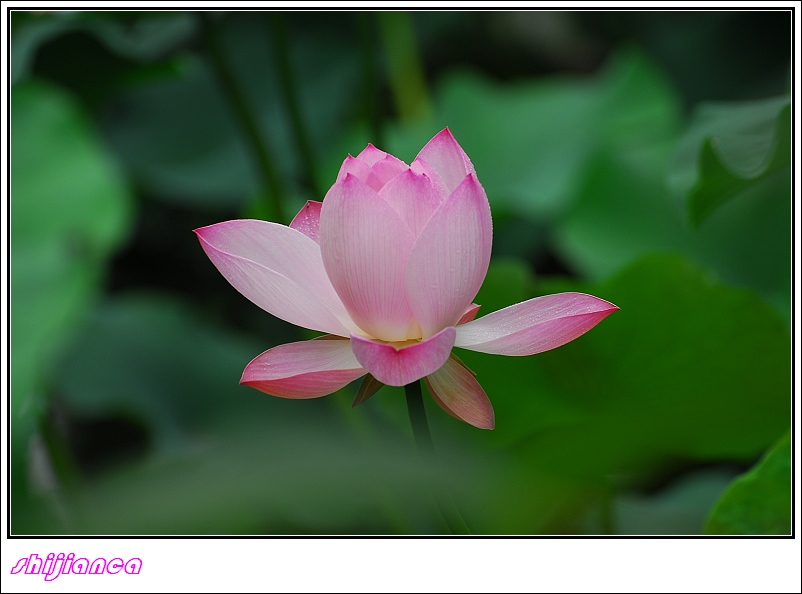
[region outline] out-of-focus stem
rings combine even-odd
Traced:
[[[268,208],[276,221],[287,223],[283,206],[283,194],[268,146],[261,136],[255,114],[249,105],[245,93],[228,67],[217,32],[207,12],[201,11],[197,13],[210,59],[215,72],[223,90],[228,99],[251,148],[251,151],[267,191]]]
[[[384,147],[382,119],[379,96],[380,92],[379,83],[377,75],[375,37],[375,17],[373,13],[360,12],[356,14],[360,34],[364,85],[363,96],[365,100],[365,108],[371,132],[371,142],[380,148]]]
[[[80,482],[80,473],[66,441],[56,426],[54,421],[50,415],[45,415],[40,422],[40,435],[42,439],[42,445],[47,454],[48,459],[59,488],[64,492],[72,492]]]
[[[296,83],[290,61],[287,33],[286,18],[283,12],[272,12],[269,16],[270,29],[272,34],[273,44],[285,106],[288,111],[297,146],[305,171],[308,183],[314,193],[317,200],[322,200],[323,194],[317,175],[317,170],[306,127],[300,110],[296,88]]]
[[[405,393],[410,420],[414,437],[421,456],[434,458],[434,448],[427,420],[423,401],[420,381],[415,381],[405,386]]]
[[[422,460],[427,463],[436,463],[436,456],[425,412],[420,381],[416,381],[404,386],[409,415],[414,437]],[[463,518],[449,496],[438,486],[434,486],[433,492],[434,499],[449,530],[454,534],[471,534]]]
[[[390,81],[398,114],[401,119],[406,121],[422,119],[430,115],[430,106],[428,94],[409,13],[403,12],[384,11],[378,13],[388,64]]]

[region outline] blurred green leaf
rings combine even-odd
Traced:
[[[21,11],[13,13],[12,20],[19,24],[14,27],[11,42],[11,49],[9,58],[10,74],[10,80],[12,85],[28,76],[37,51],[42,44],[71,28],[70,20],[60,17],[52,18]]]
[[[106,134],[133,178],[146,193],[174,202],[206,207],[218,205],[241,205],[257,189],[256,176],[252,169],[245,144],[238,140],[238,130],[208,67],[193,56],[182,55],[178,60],[180,75],[173,79],[165,79],[129,89],[110,99],[108,107],[101,111],[101,120]]]
[[[101,113],[105,132],[136,180],[148,194],[164,201],[204,209],[243,208],[260,188],[247,146],[242,138],[233,113],[203,55],[181,53],[176,59],[181,71],[178,77],[152,82],[121,91],[107,103]],[[257,119],[262,137],[273,150],[277,169],[291,195],[300,195],[299,206],[309,197],[320,201],[323,196],[312,196],[297,183],[303,176],[288,115],[285,110],[265,16],[254,13],[245,18],[234,13],[226,15],[219,21],[222,48],[233,77],[242,88]],[[293,30],[290,18],[289,59],[293,65],[300,111],[310,132],[311,151],[316,155],[325,153],[332,142],[341,135],[355,109],[359,66],[358,48],[332,32]],[[327,188],[333,179],[321,184]]]
[[[756,289],[777,306],[790,323],[791,265],[791,239],[790,226],[791,198],[790,177],[781,170],[764,177],[744,189],[738,199],[722,204],[698,230],[689,230],[673,198],[664,186],[665,167],[658,164],[647,166],[607,154],[596,157],[582,179],[577,201],[562,220],[555,235],[555,246],[566,261],[583,275],[592,279],[602,279],[646,254],[669,251],[682,253],[728,282]]]
[[[262,344],[229,331],[220,330],[202,319],[181,301],[158,295],[128,295],[106,301],[95,308],[83,331],[78,335],[59,365],[57,386],[64,401],[71,409],[84,415],[99,416],[113,412],[136,418],[150,428],[157,446],[173,445],[183,431],[247,407],[256,398],[264,400],[258,393],[238,385],[242,371],[249,361],[272,345],[269,340]]]
[[[16,445],[23,450],[14,453],[23,456],[27,441],[45,407],[45,392],[52,362],[64,346],[65,340],[80,322],[90,306],[98,284],[98,270],[86,261],[72,256],[56,242],[18,245],[15,237],[15,244],[12,248],[11,289],[12,315],[11,319],[12,341],[11,377],[12,381],[11,416],[14,429],[12,436]]]
[[[290,417],[262,415],[250,418],[243,417],[214,427],[186,442],[177,450],[154,455],[145,462],[120,470],[89,485],[71,500],[69,509],[79,533],[143,534],[332,533],[441,532],[427,487],[433,482],[464,489],[464,473],[449,468],[440,473],[420,465],[412,442],[376,440],[366,443],[344,433],[337,418],[295,414]]]
[[[119,243],[130,219],[130,195],[117,167],[98,140],[91,123],[81,107],[65,92],[41,82],[32,81],[14,88],[12,95],[12,123],[15,132],[12,157],[12,209],[11,230],[15,240],[21,243],[71,240],[73,252],[93,257],[104,257]]]
[[[15,444],[20,445],[19,456],[24,454],[27,437],[43,404],[44,391],[53,358],[62,347],[65,339],[85,315],[97,288],[105,260],[123,239],[130,221],[130,196],[126,184],[102,147],[81,107],[63,91],[40,82],[31,81],[14,87],[11,97],[11,123],[13,134],[11,157],[11,252],[12,402],[11,411]]]
[[[476,534],[574,534],[583,532],[583,520],[587,510],[598,497],[599,489],[585,480],[555,475],[534,466],[513,447],[504,451],[482,451],[471,455],[487,460],[480,468],[484,482],[471,485],[472,491],[463,491],[456,493],[454,498],[467,523]],[[467,449],[465,444],[471,442],[467,439],[458,446]]]
[[[473,73],[450,73],[440,82],[436,96],[436,119],[417,128],[401,130],[391,137],[390,150],[398,157],[411,160],[437,129],[448,125],[471,159],[493,205],[534,219],[551,218],[561,213],[574,197],[581,174],[589,159],[599,151],[628,154],[634,159],[650,159],[655,147],[674,139],[679,126],[679,102],[669,84],[654,64],[636,50],[624,50],[615,55],[596,77],[564,77],[500,84]]]
[[[789,422],[788,399],[790,391],[790,339],[779,317],[752,292],[719,284],[679,257],[657,256],[641,260],[610,280],[591,287],[567,282],[540,286],[546,293],[577,289],[609,300],[622,308],[588,334],[556,350],[525,358],[497,357],[460,350],[459,355],[474,372],[495,406],[497,430],[478,437],[489,446],[512,447],[529,461],[532,469],[604,484],[612,474],[660,472],[660,467],[678,461],[749,460],[763,450]],[[510,274],[501,282],[485,283],[476,302],[504,304],[516,283]]]
[[[192,14],[184,12],[150,11],[125,12],[121,11],[52,11],[33,14],[28,13],[16,28],[12,37],[11,56],[11,79],[14,84],[28,77],[39,50],[46,44],[72,33],[85,33],[94,37],[117,56],[142,62],[155,60],[167,54],[194,33],[195,22]],[[83,55],[89,60],[95,57]],[[87,68],[84,62],[80,69]]]
[[[77,24],[96,35],[112,50],[123,56],[141,61],[155,60],[173,51],[195,34],[197,25],[193,15],[185,11],[86,11],[78,14],[80,18]]]
[[[735,480],[715,505],[704,528],[706,534],[792,534],[791,513],[792,506],[791,495],[791,440],[789,431],[770,449],[755,467]]]
[[[753,184],[782,169],[790,178],[791,142],[791,113],[790,96],[762,100],[734,103],[704,104],[697,109],[692,122],[680,142],[674,167],[668,179],[674,190],[684,199],[692,225],[697,226],[719,206]]]

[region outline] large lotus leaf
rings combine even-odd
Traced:
[[[129,295],[107,300],[95,308],[86,325],[60,362],[58,370],[58,386],[62,399],[76,413],[93,418],[114,413],[134,418],[149,427],[158,446],[178,439],[182,432],[212,418],[224,416],[265,400],[258,392],[239,385],[240,374],[249,361],[274,344],[267,341],[263,343],[217,328],[201,318],[180,301],[157,295]]]
[[[698,225],[723,203],[778,170],[784,170],[790,179],[791,147],[791,105],[789,96],[744,102],[704,104],[698,107],[691,123],[680,142],[674,167],[669,176],[669,182],[685,203],[691,224]]]
[[[604,483],[612,473],[659,473],[661,466],[683,461],[751,460],[768,446],[789,422],[790,368],[790,339],[780,317],[751,291],[720,284],[680,257],[657,256],[641,260],[606,282],[590,286],[567,282],[540,287],[547,292],[579,290],[610,300],[621,308],[589,333],[561,348],[530,357],[505,357],[458,351],[491,398],[496,412],[496,430],[477,437],[488,445],[512,447],[537,470]],[[489,306],[484,314],[509,301],[514,278],[508,275],[507,281],[486,283],[476,301]],[[453,431],[465,432],[455,421]]]
[[[535,219],[550,218],[560,214],[574,198],[586,164],[599,150],[629,155],[634,159],[651,160],[655,147],[674,139],[679,125],[679,102],[674,92],[657,67],[634,49],[618,52],[597,75],[580,77],[563,76],[501,84],[474,73],[456,72],[448,74],[440,83],[435,96],[435,117],[421,126],[394,130],[389,139],[390,150],[400,158],[411,159],[436,130],[448,125],[470,157],[494,207]],[[356,150],[356,139],[351,150]]]
[[[757,289],[790,319],[791,259],[790,213],[791,209],[790,178],[782,169],[762,178],[743,190],[738,199],[723,203],[698,230],[689,229],[671,194],[663,184],[665,167],[646,167],[608,153],[598,157],[585,173],[577,201],[559,224],[555,238],[555,245],[560,255],[581,274],[592,279],[602,279],[646,254],[663,251],[680,252],[726,281]]]
[[[38,412],[42,410],[44,393],[53,359],[67,338],[86,313],[97,288],[105,260],[125,235],[130,220],[130,195],[124,180],[100,143],[80,105],[66,93],[49,85],[33,81],[15,86],[11,96],[11,313],[12,383],[11,414],[14,440],[20,447],[15,454],[23,455],[27,438]]]
[[[32,81],[15,87],[12,94],[12,173],[11,230],[14,243],[44,242],[69,239],[73,253],[94,257],[105,255],[119,243],[130,217],[130,196],[118,167],[106,152],[83,109],[70,95],[55,87],[38,81]]]
[[[792,534],[791,514],[792,506],[791,495],[792,491],[791,443],[790,432],[784,435],[765,455],[755,467],[736,479],[718,501],[709,516],[704,530],[708,534]]]

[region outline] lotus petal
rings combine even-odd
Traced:
[[[337,176],[337,182],[343,181],[348,174],[354,175],[369,187],[378,192],[384,184],[369,165],[362,161],[349,155],[344,161]]]
[[[489,264],[492,242],[492,225],[489,206],[484,190],[473,175],[468,175],[464,181],[432,215],[418,236],[410,253],[406,274],[406,283],[409,302],[425,338],[437,332],[444,327],[457,324],[476,295],[485,277]]]
[[[569,342],[582,335],[619,308],[611,303],[587,294],[568,292],[539,297],[507,307],[462,325],[458,326],[455,346],[485,353],[519,356],[529,355],[553,349]]]
[[[440,199],[430,179],[424,174],[417,174],[408,168],[403,172],[397,175],[383,187],[379,193],[389,204],[395,208],[412,232],[413,236],[417,237],[433,213],[440,205]]]
[[[436,170],[450,192],[454,190],[464,179],[469,174],[475,174],[475,170],[469,158],[453,136],[447,127],[431,139],[421,150],[416,158],[424,161],[430,165]]]
[[[488,429],[493,429],[495,425],[494,412],[491,402],[471,371],[452,356],[446,362],[440,369],[426,377],[425,382],[433,398],[444,411],[458,419],[479,428]]]
[[[456,330],[450,326],[428,339],[400,347],[355,335],[351,336],[351,346],[358,362],[379,381],[387,385],[402,386],[420,379],[434,372],[442,366],[448,358],[453,345]]]
[[[481,306],[477,304],[471,304],[466,310],[460,319],[457,325],[461,325],[474,320],[479,312]]]
[[[315,340],[283,344],[268,350],[251,361],[245,369],[240,383],[257,389],[270,395],[295,399],[315,398],[331,394],[366,373],[354,356],[348,340]]]
[[[322,202],[309,200],[293,219],[289,226],[290,227],[299,231],[319,244],[319,221]]]
[[[356,328],[328,278],[322,260],[319,246],[310,238],[299,231],[276,223],[256,220],[232,220],[194,230],[205,252],[221,273],[237,290],[259,307],[288,322],[311,329],[346,336]]]
[[[415,337],[410,334],[417,327],[406,296],[405,275],[408,257],[414,240],[411,232],[395,209],[371,189],[353,175],[347,175],[343,180],[334,184],[327,194],[322,207],[320,223],[320,243],[324,266],[332,284],[354,322],[368,335],[385,341],[401,341]]]

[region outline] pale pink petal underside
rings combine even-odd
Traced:
[[[457,327],[456,346],[485,353],[521,356],[534,354],[558,347],[582,335],[619,308],[611,303],[587,294],[569,292],[539,297],[513,305]]]
[[[432,183],[426,175],[414,173],[411,169],[407,168],[384,186],[379,193],[401,216],[416,238],[423,227],[440,204],[440,200]]]
[[[409,333],[416,325],[406,297],[405,272],[409,253],[413,243],[412,233],[392,206],[353,175],[347,175],[343,180],[334,184],[327,194],[323,204],[320,223],[320,237],[322,257],[328,276],[354,322],[369,335],[386,341],[401,341],[412,337]]]
[[[366,373],[354,356],[348,340],[311,340],[280,345],[263,353],[250,362],[244,371],[240,383],[274,396],[297,399],[315,398],[333,393]]]
[[[471,304],[460,319],[457,325],[461,325],[474,320],[479,312],[481,306],[477,304]]]
[[[271,222],[255,220],[233,220],[197,229],[195,232],[205,252],[224,277],[244,296],[266,311],[288,322],[311,329],[346,336],[355,328],[326,274],[319,247],[313,240],[297,230]]]
[[[319,221],[322,202],[309,200],[301,209],[288,226],[299,231],[314,241],[319,244]]]
[[[454,343],[455,329],[451,327],[445,329],[428,339],[399,349],[392,345],[372,340],[355,335],[351,335],[351,346],[358,361],[366,369],[381,383],[393,386],[402,386],[418,380],[434,372],[442,366],[448,358]]]
[[[468,174],[475,174],[475,170],[469,158],[448,129],[446,128],[431,139],[419,152],[416,159],[421,159],[430,165],[437,171],[450,192],[458,186]]]
[[[440,369],[425,378],[425,382],[434,400],[449,414],[456,418],[479,428],[488,429],[493,429],[495,425],[494,414],[491,402],[482,388],[468,369],[451,357],[446,362]]]
[[[449,189],[436,170],[431,165],[420,159],[416,158],[409,167],[414,173],[426,175],[431,181],[440,202],[443,203],[450,193]]]
[[[420,233],[410,253],[406,276],[407,292],[410,305],[425,337],[430,336],[444,327],[457,324],[476,295],[485,277],[489,263],[492,244],[492,225],[489,205],[484,191],[474,175],[468,175],[464,181],[432,215]]]

